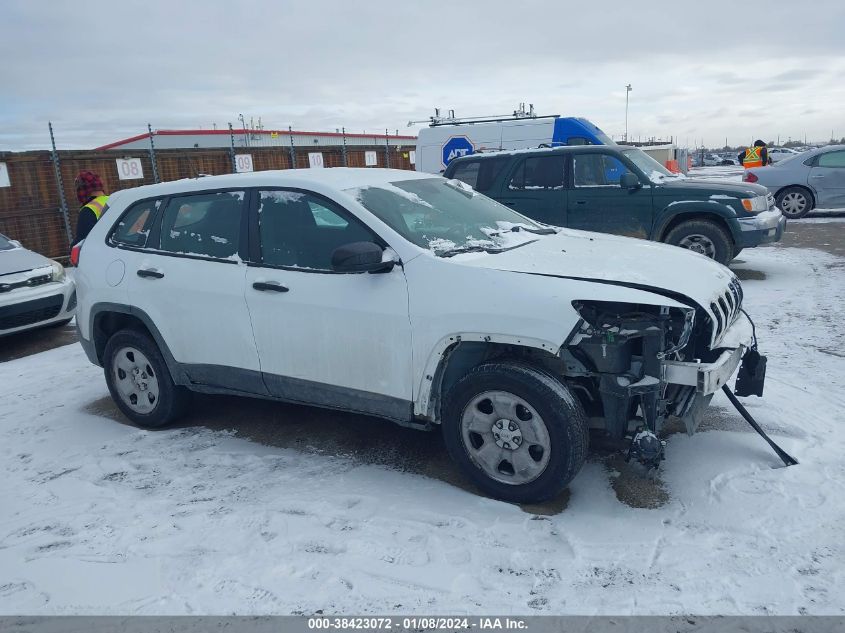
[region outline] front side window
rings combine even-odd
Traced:
[[[675,179],[685,177],[681,174],[676,174],[671,172],[653,158],[637,147],[623,150],[622,154],[647,176],[652,183],[659,184],[668,179]]]
[[[379,240],[374,234],[335,203],[309,193],[284,190],[260,191],[258,212],[261,261],[271,266],[299,268],[322,271],[332,271],[331,261],[334,250],[341,246],[355,242]]]
[[[541,234],[556,233],[555,229],[541,225],[478,193],[458,181],[439,178],[422,178],[355,188],[348,190],[363,206],[404,238],[416,245],[433,250],[438,255],[448,255],[467,250],[481,250],[492,252],[518,246],[539,239]]]
[[[135,204],[123,215],[116,225],[110,238],[110,243],[128,246],[141,247],[145,246],[151,227],[161,203],[161,199],[141,201]]]
[[[835,151],[820,155],[817,163],[819,167],[838,168],[845,167],[845,151]]]
[[[528,190],[555,190],[564,188],[564,155],[557,155],[530,157],[523,160],[516,169],[507,187],[511,190],[523,191]]]
[[[0,251],[13,249],[15,247],[7,237],[1,234],[0,235]]]
[[[578,154],[573,156],[573,183],[576,188],[591,187],[619,187],[622,175],[631,172],[620,160],[612,156],[605,154],[593,153],[589,154]]]
[[[170,197],[164,212],[161,227],[160,249],[169,252],[229,259],[234,257],[238,250],[244,199],[244,191],[229,191]]]

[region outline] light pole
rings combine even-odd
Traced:
[[[628,114],[629,94],[632,89],[631,84],[626,84],[626,96],[625,119],[625,140],[627,143],[628,137]]]

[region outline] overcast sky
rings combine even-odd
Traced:
[[[585,116],[616,138],[625,131],[625,84],[630,83],[629,137],[673,136],[682,144],[741,145],[755,138],[824,140],[845,137],[845,0],[794,0],[678,2],[620,1],[581,2],[543,1],[413,2],[409,0],[310,0],[303,2],[232,0],[61,1],[1,0],[0,5],[0,151],[49,147],[47,122],[52,119],[59,148],[89,148],[144,132],[149,121],[157,129],[224,127],[242,114],[263,121],[265,128],[366,131],[414,132],[406,122],[429,117],[436,105],[464,116],[510,113],[520,102],[534,103],[538,113]]]

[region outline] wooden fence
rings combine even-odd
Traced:
[[[10,186],[0,186],[0,233],[20,241],[25,247],[55,259],[66,259],[69,253],[68,230],[73,236],[76,226],[79,206],[74,189],[74,177],[82,170],[90,170],[100,175],[107,193],[154,183],[151,157],[147,150],[107,150],[58,151],[62,187],[68,210],[67,226],[64,218],[54,162],[49,151],[35,151],[15,153],[0,152],[0,160],[7,168]],[[415,147],[349,146],[345,153],[340,146],[300,148],[292,156],[289,148],[279,146],[238,148],[238,152],[251,154],[254,171],[290,169],[293,161],[297,168],[309,168],[309,153],[318,151],[322,154],[325,167],[366,167],[365,152],[375,152],[377,167],[389,167],[399,169],[414,169],[409,154]],[[154,151],[159,182],[195,177],[201,174],[214,175],[233,173],[232,157],[229,148],[213,149],[167,149]],[[119,180],[117,161],[123,158],[139,158],[144,178]]]

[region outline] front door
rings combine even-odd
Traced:
[[[646,181],[640,188],[630,189],[620,187],[620,177],[626,173],[634,173],[619,159],[609,154],[591,152],[572,155],[572,178],[567,200],[568,227],[577,229],[615,234],[648,239],[651,234],[653,218],[651,185]]]
[[[558,226],[567,226],[566,207],[567,193],[564,184],[565,169],[564,171],[565,158],[563,154],[552,154],[545,156],[529,156],[516,162],[503,188],[496,197],[498,201],[537,221]]]
[[[405,421],[410,417],[412,399],[411,358],[411,336],[406,279],[400,265],[386,273],[334,273],[330,262],[334,249],[348,243],[381,240],[355,217],[334,202],[310,192],[280,189],[257,192],[251,223],[259,248],[252,251],[246,286],[247,298],[264,379],[271,394],[288,400],[359,411]]]
[[[845,207],[845,150],[839,150],[819,155],[815,164],[810,170],[808,177],[808,184],[815,190],[817,198],[817,208],[836,208]]]

